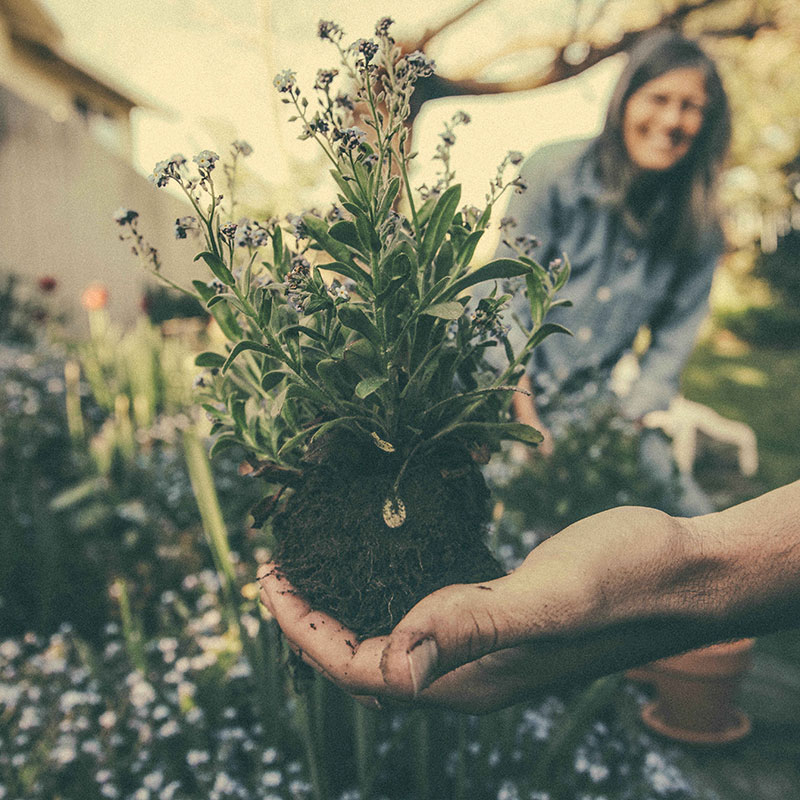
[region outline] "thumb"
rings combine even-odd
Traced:
[[[415,697],[441,675],[513,643],[520,626],[515,611],[513,574],[496,580],[475,584],[452,585],[439,590],[421,600],[398,624],[389,637],[381,658],[381,669],[384,681],[393,694]]]

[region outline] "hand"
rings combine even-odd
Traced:
[[[491,711],[561,685],[567,686],[721,640],[761,634],[796,626],[800,606],[800,487],[799,481],[722,512],[692,519],[677,519],[652,509],[629,507],[608,510],[574,524],[536,547],[517,570],[495,581],[446,587],[422,599],[387,636],[361,640],[328,615],[311,609],[271,564],[259,568],[262,600],[278,621],[296,653],[339,686],[359,698],[378,697],[434,704],[469,713]]]
[[[481,713],[501,708],[531,694],[533,690],[557,683],[558,673],[546,663],[547,647],[505,646],[524,625],[518,593],[520,578],[511,576],[479,584],[450,586],[427,596],[401,622],[391,635],[361,640],[328,614],[314,610],[298,595],[273,564],[265,564],[258,571],[262,601],[274,615],[294,652],[305,662],[366,706],[379,706],[388,699],[442,706],[468,713]],[[564,607],[558,596],[550,599],[557,606]]]
[[[649,509],[624,509],[600,514],[572,526],[534,549],[516,571],[499,579],[476,584],[448,586],[421,600],[389,635],[362,640],[330,616],[311,608],[272,564],[259,568],[262,601],[272,612],[294,651],[306,662],[337,685],[363,701],[365,697],[422,702],[471,713],[492,711],[562,684],[571,686],[614,668],[618,658],[630,657],[619,669],[648,661],[648,653],[638,659],[635,647],[621,652],[617,638],[588,641],[582,635],[605,625],[610,601],[598,587],[606,571],[621,563],[622,554],[637,551],[629,546],[632,536],[645,545],[638,548],[646,563],[654,558],[652,542],[658,540],[653,531],[641,531],[642,525],[670,518]],[[639,581],[644,598],[653,593],[652,570]],[[617,546],[604,540],[610,532]]]

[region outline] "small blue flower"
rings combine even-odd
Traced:
[[[422,52],[418,50],[405,56],[405,60],[412,72],[415,78],[421,78],[430,77],[435,72],[435,62]]]
[[[351,48],[362,55],[365,63],[369,63],[378,51],[379,45],[373,40],[361,38],[354,42]]]
[[[273,85],[280,93],[292,92],[296,84],[296,73],[290,69],[286,69],[276,74],[273,80]]]
[[[340,152],[351,151],[359,146],[366,138],[366,132],[355,126],[333,132],[333,139],[339,141]]]
[[[193,160],[197,165],[201,172],[210,173],[214,168],[215,164],[219,159],[219,154],[207,149],[202,151],[193,157]]]
[[[324,20],[320,20],[318,24],[318,35],[320,39],[334,41],[342,40],[341,39],[344,33],[343,29],[338,25],[332,21]]]
[[[148,180],[154,184],[158,189],[166,186],[172,174],[172,162],[168,160],[162,160],[155,165],[152,171],[148,176]]]

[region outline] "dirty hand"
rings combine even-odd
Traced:
[[[271,611],[295,651],[302,659],[344,690],[356,696],[423,702],[469,713],[489,712],[562,684],[569,685],[649,660],[654,655],[652,630],[644,637],[632,636],[624,627],[663,614],[660,603],[669,608],[674,587],[670,562],[681,530],[669,516],[649,509],[631,508],[608,511],[574,524],[533,550],[520,567],[507,576],[484,583],[447,586],[424,598],[403,618],[390,635],[362,640],[329,615],[311,608],[272,564],[259,568],[262,601]],[[613,572],[617,583],[606,580]]]

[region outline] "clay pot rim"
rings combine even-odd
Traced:
[[[698,680],[714,680],[724,677],[739,675],[749,667],[751,655],[755,642],[754,638],[748,638],[719,643],[661,659],[647,665],[647,669],[659,674],[683,675]]]

